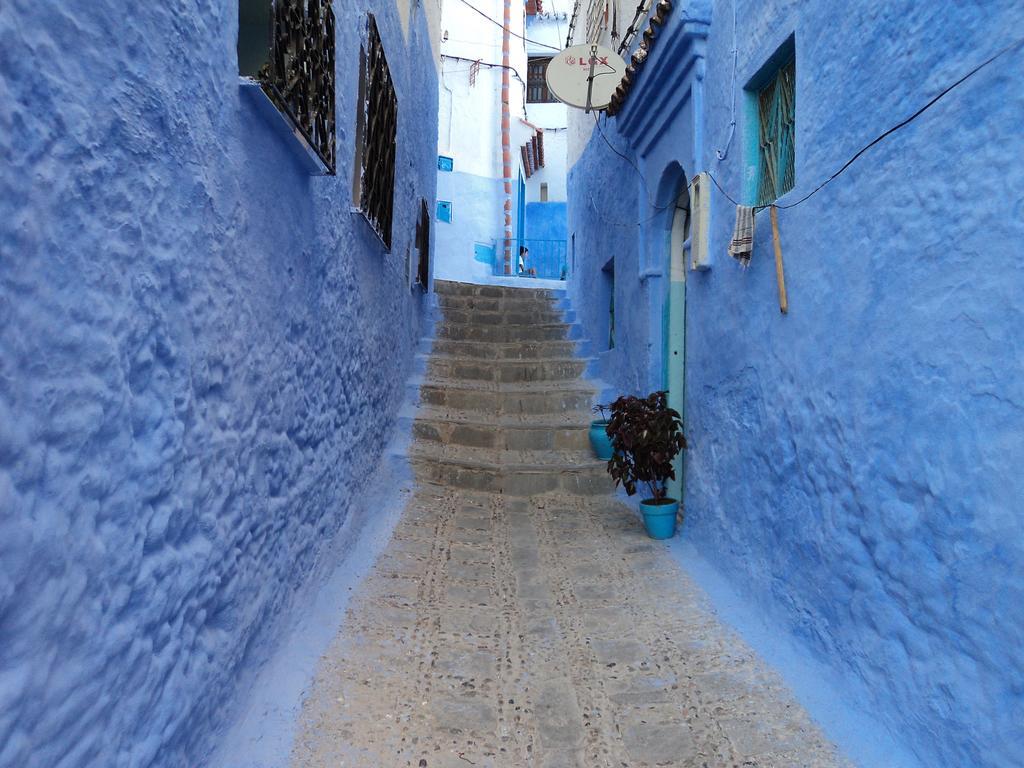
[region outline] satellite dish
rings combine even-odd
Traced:
[[[607,107],[626,70],[625,61],[612,50],[596,44],[581,44],[564,49],[550,60],[546,70],[546,79],[549,91],[560,101],[570,106],[587,110]]]

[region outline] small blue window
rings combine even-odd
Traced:
[[[453,172],[454,162],[453,157],[442,156],[438,156],[438,170],[446,172]]]
[[[447,201],[437,200],[437,220],[440,221],[450,223],[452,222],[452,201]]]

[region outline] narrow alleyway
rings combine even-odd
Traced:
[[[833,749],[774,674],[714,616],[704,597],[660,544],[649,540],[629,509],[614,499],[601,463],[593,460],[585,438],[592,396],[560,312],[543,291],[437,283],[443,315],[422,392],[413,451],[420,485],[384,554],[352,600],[343,628],[321,665],[305,707],[293,753],[294,768],[351,766],[355,768],[493,766],[598,767],[605,766],[832,766],[841,764]]]

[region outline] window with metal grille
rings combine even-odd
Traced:
[[[331,0],[239,0],[238,64],[240,75],[257,83],[279,112],[283,114],[308,147],[319,159],[328,174],[334,175],[336,164],[335,122],[335,20]]]
[[[353,202],[363,214],[388,248],[391,249],[397,126],[397,99],[378,29],[373,14],[367,14],[367,39],[360,49],[360,73],[353,188]]]
[[[759,132],[759,167],[757,197],[757,205],[768,205],[793,188],[795,183],[795,58],[791,58],[788,62],[782,65],[774,76],[757,94],[757,105]]]
[[[532,57],[528,59],[527,74],[527,103],[549,103],[558,101],[549,91],[546,80],[546,68],[552,57]]]

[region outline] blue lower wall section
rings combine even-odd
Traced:
[[[525,238],[529,240],[554,240],[563,241],[567,239],[567,202],[531,202],[526,204],[526,233]]]
[[[425,18],[414,11],[407,45],[393,4],[373,4],[400,102],[394,245],[388,254],[360,218],[349,213],[360,18],[337,6],[338,176],[310,177],[239,89],[235,56],[237,3],[131,4],[110,0],[71,0],[59,3],[5,3],[0,19],[0,333],[0,767],[34,768],[199,766],[231,710],[237,682],[261,662],[292,597],[347,519],[355,493],[373,472],[403,392],[419,327],[421,297],[407,287],[406,251],[413,247],[419,196],[434,209],[437,87]]]
[[[1020,47],[967,82],[903,130],[876,146],[807,204],[779,212],[790,312],[779,315],[768,214],[758,215],[754,260],[745,272],[725,254],[735,209],[714,190],[710,271],[686,274],[686,523],[683,533],[773,625],[848,684],[848,703],[866,710],[924,766],[1000,767],[1024,764],[1024,550],[1019,511],[1024,492],[1024,396],[1021,300],[1024,277],[1013,256],[1024,235],[1020,190],[1024,187],[1024,99],[1015,83],[1024,61]],[[1011,40],[1024,22],[1019,3],[992,2],[984,10],[897,1],[844,20],[832,3],[737,0],[738,76],[734,88],[732,7],[723,1],[709,4],[710,27],[688,104],[705,104],[691,121],[682,110],[628,112],[605,123],[609,140],[638,161],[648,186],[595,135],[570,174],[569,230],[576,233],[576,266],[569,292],[591,339],[602,336],[601,267],[614,256],[617,347],[601,354],[598,374],[621,391],[648,390],[659,383],[666,229],[647,199],[660,199],[673,162],[689,176],[708,168],[731,195],[743,194],[744,146],[751,127],[742,115],[730,142],[731,103],[742,113],[742,85],[794,30],[797,61],[797,183],[782,204],[799,199],[867,143]],[[650,75],[683,27],[674,15],[629,97],[643,106],[647,89],[681,94]],[[638,116],[672,115],[644,129]],[[846,742],[851,755],[863,755],[854,739]]]

